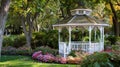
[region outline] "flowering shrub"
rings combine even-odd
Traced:
[[[32,55],[33,51],[32,50],[27,48],[28,47],[22,46],[24,47],[17,48],[10,46],[6,46],[8,47],[2,47],[2,55],[30,55],[28,56]]]
[[[37,59],[40,54],[41,56],[42,52],[40,51],[36,52],[32,55],[33,60],[34,59]]]
[[[39,61],[42,61],[43,59],[43,55],[41,54],[39,54],[36,59]]]
[[[33,53],[32,58],[42,62],[53,62],[60,63],[64,64],[68,62],[67,61],[66,58],[60,57],[56,57],[53,55],[49,53],[43,54],[42,51],[38,51],[38,52]]]
[[[55,57],[51,54],[46,53],[48,54],[43,55],[43,62],[53,62]]]
[[[54,60],[54,62],[59,63],[60,59],[59,57],[55,57]]]
[[[67,62],[66,58],[62,57],[59,59],[59,62],[63,64],[67,63]]]
[[[73,64],[78,64],[83,60],[81,59],[83,58],[79,57],[68,56],[67,61],[68,63]]]

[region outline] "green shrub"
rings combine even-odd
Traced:
[[[37,47],[34,51],[34,52],[38,51],[42,51],[44,53],[42,54],[49,53],[50,53],[54,55],[58,55],[58,50],[50,48],[51,47],[45,46],[40,46],[42,47]]]
[[[112,35],[109,36],[105,39],[109,41],[111,45],[115,45],[115,44],[117,41],[117,37]]]
[[[58,31],[54,30],[56,31],[51,31],[47,32],[47,39],[46,37],[47,42],[47,46],[51,47],[52,48],[57,49],[58,47]]]
[[[3,47],[9,46],[13,46],[14,44],[14,42],[17,37],[15,35],[12,35],[8,36],[4,36],[3,41]]]
[[[14,43],[14,47],[18,47],[17,48],[22,46],[26,44],[26,40],[25,35],[17,35],[16,37],[18,38],[15,38]]]
[[[120,37],[118,37],[118,41],[120,42]]]
[[[70,56],[76,57],[75,52],[76,51],[72,50],[69,55]]]
[[[109,54],[105,53],[95,53],[93,54],[92,54],[86,57],[83,61],[81,65],[81,67],[113,67],[113,66],[110,60],[109,61],[110,57]]]
[[[17,48],[22,46],[25,45],[26,41],[25,36],[23,35],[11,35],[9,36],[4,36],[3,43],[3,47],[11,46],[16,47],[17,47]]]
[[[112,60],[116,61],[120,61],[120,45],[112,45],[112,53],[110,54],[112,58]]]
[[[116,51],[120,51],[120,45],[112,45],[112,50]]]
[[[32,48],[35,48],[39,46],[49,46],[49,47],[57,49],[58,47],[58,31],[54,30],[53,31],[43,32],[39,32],[33,33],[33,36],[32,45],[33,43]]]

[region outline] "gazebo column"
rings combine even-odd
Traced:
[[[94,35],[95,38],[95,42],[96,40],[96,27],[94,31],[95,33],[95,37]]]
[[[91,40],[91,36],[92,28],[93,30],[94,26],[89,26],[89,30],[88,28],[89,32],[89,53],[93,53],[92,48],[93,50]]]
[[[68,49],[68,53],[72,52],[71,51],[71,32],[72,30],[70,26],[69,27],[68,31],[69,29],[69,40]]]
[[[58,28],[58,40],[59,52],[60,55],[61,51],[61,45],[60,41],[61,41],[60,35],[61,31],[61,28]]]
[[[100,51],[104,50],[104,29],[101,25],[100,27],[98,27],[100,31]]]
[[[59,28],[58,31],[58,44],[59,44],[61,40],[60,36],[61,30],[61,28]]]
[[[104,27],[102,27],[102,36],[103,34],[102,38],[102,42],[103,46],[102,45],[102,50],[104,50]]]
[[[91,33],[92,29],[90,25],[89,27],[89,53],[91,53]]]

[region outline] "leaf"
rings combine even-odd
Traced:
[[[99,63],[97,62],[95,62],[94,65],[94,67],[100,67]]]
[[[107,63],[109,66],[110,67],[114,67],[111,63],[107,62]]]
[[[89,64],[88,67],[93,67],[93,64]]]

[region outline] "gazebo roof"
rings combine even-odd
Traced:
[[[91,10],[87,9],[74,9],[76,10],[71,10],[75,12],[72,12],[72,16],[64,19],[58,23],[52,26],[56,27],[57,25],[57,27],[62,26],[91,26],[89,25],[94,26],[108,26],[108,24],[106,24],[103,20],[99,20],[91,16],[90,17]],[[85,10],[86,12],[84,12]],[[78,12],[77,13],[77,11],[78,11]],[[89,12],[87,12],[87,11],[88,11]]]

